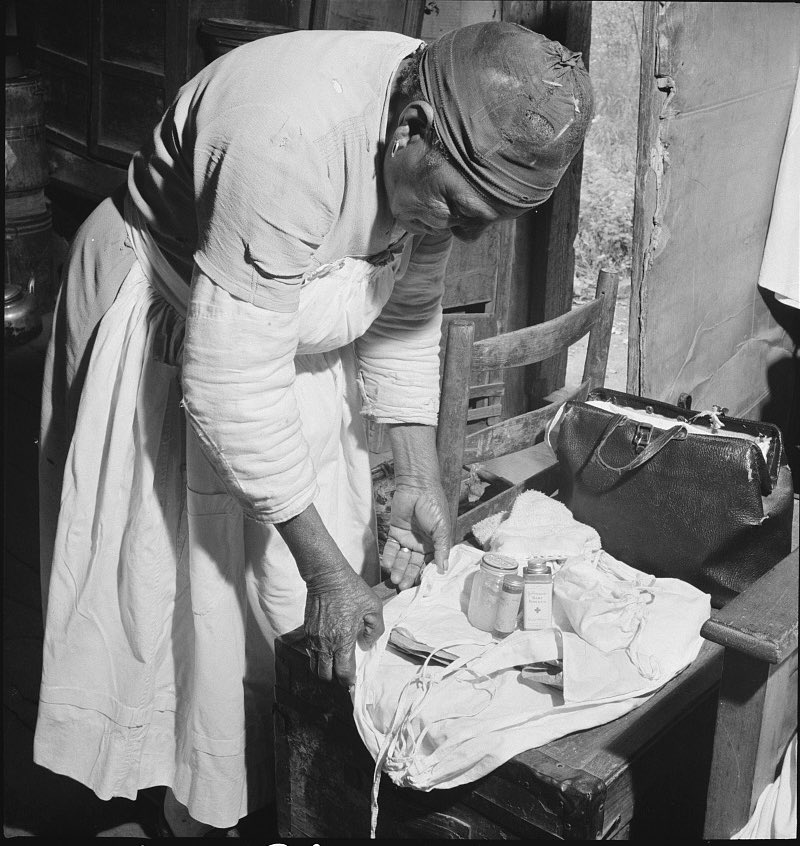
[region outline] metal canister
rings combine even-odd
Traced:
[[[552,568],[546,559],[538,558],[531,558],[524,572],[523,611],[523,627],[527,630],[540,630],[552,627],[552,603],[553,581]]]
[[[6,79],[5,84],[6,107],[5,112],[5,194],[6,200],[17,195],[42,189],[48,182],[47,156],[45,138],[45,93],[41,72],[34,70],[29,70],[12,79]]]
[[[513,632],[516,628],[523,590],[523,579],[516,575],[506,575],[503,580],[502,590],[497,602],[494,626],[494,633],[500,637],[504,637]]]
[[[42,322],[34,291],[34,280],[30,279],[26,290],[20,285],[6,283],[4,294],[4,347],[10,347],[19,346],[37,337],[42,330]]]

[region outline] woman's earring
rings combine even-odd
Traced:
[[[395,140],[391,150],[390,156],[393,158],[396,154],[399,148],[400,148],[400,144],[399,140]]]

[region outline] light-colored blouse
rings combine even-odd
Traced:
[[[327,352],[355,341],[363,412],[379,422],[412,422],[435,425],[438,411],[438,351],[445,266],[451,245],[451,234],[412,237],[395,225],[381,180],[390,87],[399,63],[421,42],[395,33],[304,31],[260,39],[221,57],[184,86],[149,141],[133,159],[129,173],[129,190],[158,246],[188,284],[195,266],[223,291],[212,302],[190,299],[183,367],[184,403],[215,467],[251,517],[267,522],[280,522],[298,514],[314,500],[316,484],[292,390],[295,354]],[[235,346],[236,367],[220,369],[219,342]]]

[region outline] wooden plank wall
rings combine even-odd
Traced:
[[[466,312],[476,320],[476,338],[507,331],[513,279],[514,243],[515,223],[509,222],[495,225],[475,242],[455,242],[447,268],[447,287],[443,304],[446,312]],[[430,43],[452,29],[475,23],[501,19],[503,4],[500,0],[443,0],[428,10],[423,19],[420,37]]]
[[[639,157],[637,166],[631,315],[629,349],[629,390],[674,403],[682,392],[692,395],[694,408],[706,408],[715,403],[729,407],[732,414],[755,417],[784,389],[770,383],[791,356],[791,340],[772,315],[757,286],[775,184],[800,60],[800,7],[795,3],[646,3],[640,105]]]
[[[314,0],[311,11],[311,29],[350,30],[380,30],[402,32],[409,35],[418,36],[421,28],[425,4],[424,0],[371,0],[367,3],[362,0]]]
[[[571,309],[574,274],[574,243],[578,227],[583,156],[581,152],[575,157],[549,202],[520,218],[516,223],[512,282],[509,288],[508,331],[553,318]],[[565,0],[549,0],[545,2],[502,2],[502,19],[518,23],[558,41],[570,49],[581,52],[588,69],[591,34],[591,2],[569,2]],[[506,389],[507,414],[517,414],[531,408],[533,399],[564,386],[567,358],[565,353],[550,360],[507,376]]]

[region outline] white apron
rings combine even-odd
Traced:
[[[270,800],[272,788],[272,699],[274,679],[273,638],[302,624],[306,589],[288,550],[274,527],[246,520],[206,460],[180,406],[180,356],[188,291],[160,254],[128,202],[125,221],[137,258],[114,302],[99,324],[67,460],[47,600],[42,682],[34,749],[35,762],[84,783],[103,799],[136,796],[138,789],[168,784],[195,819],[217,827],[229,827]],[[348,561],[373,585],[379,574],[369,465],[352,346],[337,351],[297,356],[295,392],[321,492],[314,504]],[[379,310],[392,288],[383,278],[370,306]],[[320,307],[330,311],[329,296]]]

